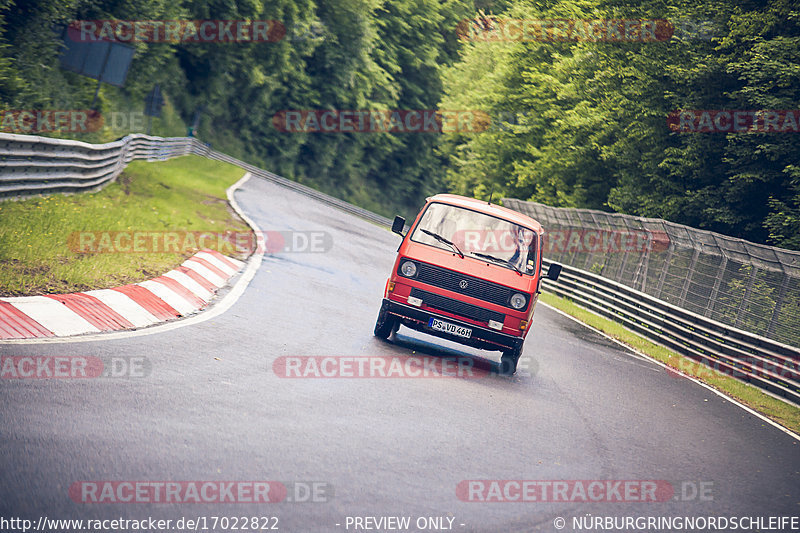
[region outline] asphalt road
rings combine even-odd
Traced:
[[[542,305],[538,307],[517,376],[505,377],[491,371],[499,353],[477,351],[402,328],[393,341],[379,341],[371,333],[399,238],[383,229],[268,182],[252,179],[235,195],[245,211],[264,230],[326,232],[333,247],[322,253],[292,252],[269,255],[239,301],[223,315],[201,323],[153,335],[95,342],[0,346],[1,355],[142,357],[148,370],[144,377],[81,379],[0,380],[0,517],[33,519],[145,518],[170,519],[206,517],[205,530],[231,531],[232,522],[212,528],[212,517],[276,517],[283,532],[419,531],[417,519],[439,516],[442,526],[458,532],[556,531],[555,518],[566,518],[565,531],[573,531],[573,517],[800,516],[800,446],[795,439],[695,383],[674,376]],[[289,488],[288,500],[270,503],[86,503],[68,492],[77,482],[258,481],[279,481]],[[465,501],[458,483],[469,480],[565,480],[586,487],[592,481],[668,481],[679,496],[665,501],[586,502],[571,492],[565,501],[490,502]],[[288,379],[276,374],[274,363],[296,356],[375,356],[405,364],[409,358],[469,356],[477,357],[473,377]],[[356,530],[355,517],[411,517],[408,529],[393,529],[366,521]],[[317,501],[297,502],[315,482]],[[0,530],[15,531],[12,525],[0,523]]]

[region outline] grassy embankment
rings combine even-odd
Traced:
[[[225,190],[245,173],[235,166],[195,156],[187,156],[161,162],[132,162],[114,183],[95,193],[59,194],[16,201],[0,201],[0,295],[13,296],[62,293],[117,286],[158,276],[178,265],[196,251],[182,246],[192,244],[184,232],[249,232],[249,228],[228,206]],[[175,234],[182,249],[176,253],[77,253],[81,232],[136,232],[170,232]],[[230,255],[233,250],[214,239],[206,239],[200,244]],[[95,238],[96,247],[100,245],[102,235]],[[129,242],[123,239],[121,249]]]

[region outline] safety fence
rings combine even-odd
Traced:
[[[547,229],[545,257],[554,261],[600,275],[685,310],[728,326],[800,348],[800,253],[750,242],[661,220],[582,209],[556,208],[532,202],[508,199],[503,204],[537,220]]]

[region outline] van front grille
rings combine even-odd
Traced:
[[[410,293],[412,297],[421,299],[424,305],[433,308],[482,322],[487,322],[491,320],[503,323],[505,318],[504,314],[464,302],[416,288],[412,288]]]

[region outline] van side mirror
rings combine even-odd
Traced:
[[[558,281],[557,280],[562,270],[562,265],[557,263],[552,263],[548,269],[547,276],[546,274],[547,279],[554,281]]]
[[[405,219],[400,216],[395,216],[392,226],[392,232],[401,235],[399,236],[404,236],[403,231],[405,224]]]

